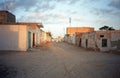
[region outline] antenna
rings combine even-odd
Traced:
[[[9,9],[13,8],[13,6],[15,2],[15,0],[10,1],[6,0],[4,0],[4,8],[5,10],[9,10]]]
[[[70,28],[70,31],[69,32],[71,36],[71,17],[69,17],[69,22],[70,26],[69,24]]]
[[[71,28],[71,17],[69,17],[69,22]]]
[[[6,0],[4,0],[4,8],[6,11]]]
[[[7,2],[8,1],[4,0],[4,9],[7,10],[8,10],[7,3]]]

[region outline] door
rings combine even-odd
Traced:
[[[31,32],[28,32],[28,48],[31,48]]]
[[[86,49],[88,46],[88,39],[86,39]]]
[[[81,47],[81,39],[80,37],[79,43],[79,47]]]
[[[35,33],[33,33],[33,48],[35,45]]]

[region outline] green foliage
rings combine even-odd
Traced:
[[[116,30],[112,27],[106,26],[102,26],[104,27],[99,28],[99,30]]]
[[[71,35],[67,34],[65,34],[66,37],[67,35],[67,37]]]

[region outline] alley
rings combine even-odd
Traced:
[[[1,70],[3,66],[4,65],[11,69],[9,70],[7,76],[4,78],[120,78],[120,55],[110,54],[106,53],[94,52],[86,50],[76,46],[61,42],[62,43],[49,43],[46,45],[30,49],[28,52],[7,52],[5,53],[1,52],[0,57],[0,67]]]

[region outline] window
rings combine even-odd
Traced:
[[[107,39],[102,39],[102,47],[107,47]]]
[[[100,37],[104,37],[104,35],[100,35]]]

